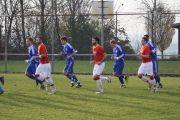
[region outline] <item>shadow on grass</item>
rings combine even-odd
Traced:
[[[31,106],[27,105],[28,104],[32,105],[31,104],[45,108],[55,108],[63,110],[66,110],[72,112],[76,112],[88,114],[98,116],[110,118],[114,116],[107,115],[100,113],[94,112],[90,110],[83,110],[83,108],[82,107],[75,104],[70,103],[68,102],[60,101],[50,100],[46,98],[43,98],[26,95],[20,94],[15,93],[17,94],[10,94],[7,96],[5,97],[9,100],[3,101],[2,100],[3,104],[5,104],[10,106],[21,107],[29,107]],[[15,98],[17,99],[14,99]],[[74,108],[75,107],[77,108]]]

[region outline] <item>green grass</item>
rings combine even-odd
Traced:
[[[180,61],[159,61],[159,72],[162,73],[179,73],[180,69],[179,64],[180,66]],[[79,61],[79,60],[75,62],[75,64],[74,68],[75,72],[82,73],[91,73],[93,67],[90,63],[90,61]],[[11,72],[24,72],[27,64],[23,61],[8,61],[8,71]],[[140,61],[135,61],[129,60],[125,62],[125,66],[124,71],[126,73],[137,73],[138,69],[138,68],[140,65]],[[65,63],[64,61],[55,61],[54,66],[54,72],[61,72],[63,70]],[[105,73],[111,73],[113,72],[112,67],[113,69],[113,61],[108,61],[107,60],[106,65]],[[0,72],[4,72],[4,62],[2,61],[0,61]]]
[[[47,95],[46,92],[39,90],[35,87],[35,83],[27,78],[22,74],[5,74],[6,82],[5,86],[6,90],[5,94],[0,96],[0,120],[180,120],[180,89],[176,88],[179,84],[180,86],[179,78],[171,78],[167,77],[162,79],[164,87],[159,94],[147,93],[147,85],[143,82],[137,79],[137,77],[131,77],[128,83],[127,88],[123,89],[119,88],[119,83],[117,78],[113,78],[112,84],[108,84],[104,81],[103,85],[104,85],[105,94],[101,95],[95,95],[96,87],[96,83],[91,78],[91,76],[86,76],[78,75],[83,85],[82,89],[71,88],[68,80],[64,76],[60,75],[52,75],[58,90],[56,95]]]

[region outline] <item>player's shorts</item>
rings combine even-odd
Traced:
[[[42,75],[47,77],[51,77],[51,64],[49,63],[45,63],[47,64],[39,64],[36,70],[35,76],[36,75]]]
[[[25,74],[34,75],[39,64],[40,63],[30,63],[27,67],[25,73]]]
[[[117,62],[119,63],[115,62],[114,65],[113,69],[114,73],[118,75],[122,75],[124,67],[124,62]]]
[[[158,73],[158,64],[157,60],[154,60],[152,61],[153,65],[153,71],[154,73]]]
[[[71,73],[75,72],[73,71],[74,61],[75,60],[67,60],[66,62],[66,66],[64,68],[64,72]]]
[[[100,65],[96,64],[94,66],[93,72],[93,76],[97,75],[101,75],[103,73],[105,66],[105,62],[101,63]]]
[[[139,68],[138,73],[138,74],[149,75],[151,75],[149,76],[153,75],[153,63],[152,62],[148,62],[146,63],[142,63]]]

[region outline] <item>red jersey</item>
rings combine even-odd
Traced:
[[[43,64],[49,63],[48,54],[46,47],[42,42],[38,47],[38,54],[41,55],[47,55],[44,57],[40,58],[40,63]]]
[[[149,58],[143,57],[142,55],[149,55],[150,56],[151,52],[150,47],[149,49],[148,45],[143,45],[145,46],[142,46],[140,53],[141,51],[142,64],[143,63],[146,63],[152,61],[150,57]]]
[[[104,60],[104,55],[105,51],[103,47],[98,44],[92,48],[94,57],[93,64],[98,64],[96,63],[102,62],[103,58]]]

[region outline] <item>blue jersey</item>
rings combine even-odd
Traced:
[[[33,56],[37,56],[38,55],[37,50],[34,45],[30,45],[32,46],[28,47],[28,57],[29,63],[39,63],[39,61],[37,59],[35,60],[34,61]]]
[[[147,44],[151,51],[151,59],[153,60],[157,60],[157,50],[155,46],[151,40],[149,40],[149,42]]]
[[[77,51],[74,47],[73,49],[73,46],[68,43],[67,42],[64,46],[63,44],[63,54],[65,58],[65,60],[74,60],[74,57],[72,55],[73,53],[77,53]]]
[[[113,50],[113,55],[116,63],[119,62],[125,61],[124,60],[124,52],[120,45],[116,45],[115,49],[114,47]]]

